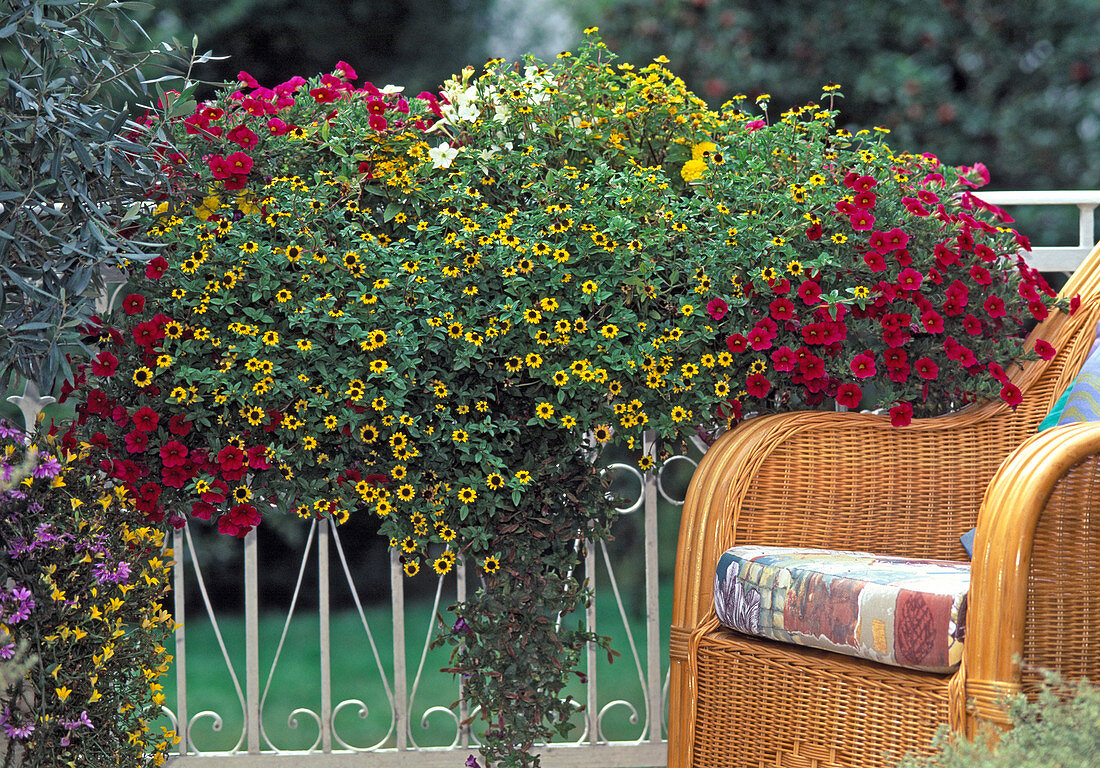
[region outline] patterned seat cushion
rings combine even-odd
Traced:
[[[968,563],[879,556],[867,553],[763,546],[737,546],[725,552],[717,565],[714,598],[719,621],[731,629],[780,641],[825,649],[902,667],[941,672],[951,671],[961,660],[970,569]]]

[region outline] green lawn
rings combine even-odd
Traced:
[[[359,699],[368,705],[368,715],[362,719],[355,704],[343,708],[336,717],[336,731],[347,743],[360,748],[383,741],[390,725],[391,710],[366,633],[355,611],[333,614],[331,621],[331,669],[333,706],[347,699]],[[302,612],[292,620],[262,713],[267,738],[279,749],[306,749],[319,737],[316,722],[307,714],[298,718],[297,729],[288,726],[288,716],[298,707],[320,712],[319,632],[317,616]],[[212,717],[200,718],[193,727],[192,738],[200,751],[230,750],[240,737],[243,723],[242,709],[209,622],[193,616],[186,627],[189,717],[207,709],[217,712],[225,719],[221,730],[214,732]],[[612,636],[614,648],[623,655],[610,665],[602,654],[597,667],[599,706],[617,698],[629,701],[639,710],[639,724],[629,723],[630,711],[624,706],[613,707],[604,718],[604,736],[613,740],[638,738],[644,718],[642,688],[618,612],[609,590],[597,600],[597,631]],[[413,737],[420,746],[448,745],[455,737],[454,719],[443,712],[432,715],[425,728],[420,728],[420,718],[430,706],[449,707],[457,697],[457,687],[451,676],[437,672],[448,663],[448,648],[429,650],[419,688],[412,703]],[[428,601],[406,604],[406,650],[410,691],[424,645],[432,608]],[[391,608],[384,605],[368,608],[366,612],[382,664],[392,679]],[[243,617],[230,615],[217,619],[243,692],[245,626]],[[260,619],[260,691],[265,686],[285,617],[265,614]],[[667,628],[671,610],[671,580],[666,580],[661,594],[661,642],[662,674],[667,667]],[[631,629],[645,670],[645,622],[641,611],[630,617]],[[164,679],[167,705],[175,710],[175,668]],[[586,695],[582,685],[573,685],[569,691],[583,702]],[[169,724],[166,717],[153,726]]]

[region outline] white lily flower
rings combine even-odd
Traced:
[[[444,142],[437,147],[428,150],[428,154],[433,163],[433,167],[438,168],[449,168],[454,160],[458,155],[460,150],[456,148],[452,148],[448,142]]]

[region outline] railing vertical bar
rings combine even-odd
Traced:
[[[408,749],[408,730],[409,726],[408,713],[406,655],[405,652],[405,619],[403,585],[403,572],[397,549],[391,549],[390,556],[391,589],[392,593],[393,640],[394,662],[394,703],[396,719],[396,747],[401,751]]]
[[[321,745],[323,753],[330,753],[332,749],[332,704],[331,681],[330,612],[329,547],[329,519],[321,519],[319,526],[318,549],[318,575],[320,638],[321,723]]]
[[[260,719],[258,609],[258,565],[256,532],[255,528],[247,533],[244,540],[246,644],[246,714],[247,748],[249,754],[258,754],[260,750]]]
[[[466,722],[469,715],[469,705],[465,697],[465,688],[463,679],[460,674],[458,678],[459,688],[459,716],[460,722],[459,741],[460,747],[467,748],[470,744],[471,727]],[[458,559],[457,572],[456,598],[458,603],[465,603],[467,596],[467,572],[466,557]]]
[[[184,537],[182,529],[173,529],[173,556],[175,563],[173,567],[173,599],[175,630],[174,634],[175,652],[176,702],[177,734],[180,738],[178,752],[181,756],[186,754],[189,741],[187,732],[188,722],[184,610],[185,612],[184,585]]]
[[[1081,203],[1077,206],[1079,209],[1079,243],[1080,247],[1087,250],[1091,250],[1095,243],[1094,234],[1094,214],[1097,204]]]
[[[589,743],[595,745],[599,743],[598,723],[597,656],[595,644],[589,643],[587,649],[586,707],[585,713]],[[596,585],[596,560],[594,542],[586,539],[584,543],[585,549],[585,571],[588,582],[588,588],[592,591],[593,597],[586,609],[586,621],[589,632],[596,633],[596,603],[595,599]]]
[[[663,701],[661,694],[660,659],[660,621],[658,559],[658,495],[656,470],[657,446],[655,431],[647,430],[643,436],[643,453],[653,459],[651,469],[646,471],[644,490],[644,531],[647,633],[647,682],[648,698],[647,726],[650,742],[656,744],[662,741]]]

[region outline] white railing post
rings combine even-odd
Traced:
[[[323,753],[330,753],[332,748],[331,644],[330,619],[329,544],[329,519],[322,519],[319,524],[318,549],[318,580],[319,602],[321,710],[321,745]]]
[[[397,549],[390,549],[390,567],[392,599],[394,678],[394,704],[396,723],[395,735],[398,752],[408,750],[409,723],[405,638],[405,621],[403,583],[404,574],[400,563]]]
[[[644,492],[645,496],[644,515],[645,576],[647,635],[647,723],[650,743],[660,743],[662,739],[663,706],[661,678],[660,637],[661,632],[659,597],[658,552],[658,499],[656,470],[657,450],[657,440],[655,431],[647,430],[643,436],[643,455],[651,457],[654,462],[645,474]]]
[[[246,683],[246,717],[247,749],[249,754],[260,754],[260,703],[259,680],[258,595],[258,567],[256,529],[247,532],[244,539],[245,593]]]
[[[188,752],[188,717],[186,667],[186,654],[184,616],[185,608],[184,577],[184,535],[182,529],[173,529],[173,598],[174,620],[176,624],[174,635],[175,648],[176,710],[177,734],[180,738],[178,752],[181,756]]]

